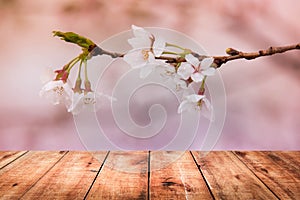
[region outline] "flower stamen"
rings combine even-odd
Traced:
[[[62,96],[64,95],[64,88],[61,86],[57,86],[53,88],[53,90],[57,95]]]
[[[89,105],[97,103],[96,102],[96,100],[95,99],[90,97],[86,97],[86,99],[85,97],[83,101],[85,105]]]
[[[142,53],[143,57],[143,58],[146,62],[149,58],[149,52],[151,51],[143,49],[141,53]]]

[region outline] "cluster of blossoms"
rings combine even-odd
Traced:
[[[144,29],[133,25],[132,29],[134,37],[127,41],[134,48],[125,54],[114,53],[103,50],[90,40],[76,34],[69,32],[65,33],[59,32],[54,32],[54,36],[59,36],[63,40],[77,44],[82,47],[83,52],[77,57],[72,60],[60,70],[55,71],[56,75],[55,79],[47,83],[41,90],[41,95],[47,97],[55,104],[64,103],[67,107],[69,112],[77,114],[84,109],[96,110],[95,106],[100,97],[104,97],[110,100],[114,99],[109,96],[92,91],[90,82],[87,75],[87,61],[94,56],[99,55],[108,55],[114,58],[120,57],[132,67],[140,69],[140,78],[145,78],[151,73],[157,69],[163,69],[165,75],[173,82],[177,89],[185,91],[191,87],[198,87],[198,92],[194,94],[183,95],[182,100],[178,108],[178,113],[188,110],[195,109],[200,111],[204,114],[211,111],[211,104],[204,94],[205,90],[205,81],[207,77],[214,75],[215,71],[214,59],[211,57],[199,55],[191,50],[183,48],[174,44],[168,43],[161,37],[155,36]],[[71,88],[68,77],[75,63],[79,63],[78,77],[73,88]],[[85,74],[84,87],[82,90],[81,69],[83,65]],[[179,52],[174,52],[175,48]]]
[[[212,107],[209,101],[204,94],[205,88],[204,89],[206,77],[214,75],[216,70],[214,66],[213,59],[212,57],[200,56],[188,49],[183,48],[174,44],[167,43],[164,39],[158,36],[155,36],[144,29],[133,25],[132,28],[134,37],[128,40],[129,44],[134,48],[124,55],[124,59],[132,68],[140,68],[140,78],[144,78],[146,77],[157,68],[164,68],[166,73],[165,73],[176,86],[178,90],[185,90],[191,87],[195,84],[199,84],[199,89],[197,94],[184,95],[181,103],[178,108],[178,113],[181,113],[186,110],[194,109],[203,111],[204,116],[208,117]],[[176,48],[180,51],[179,52],[175,52],[169,47]]]
[[[112,100],[110,96],[100,93],[93,91],[91,87],[91,83],[88,78],[87,67],[87,60],[91,58],[89,49],[91,45],[95,45],[93,42],[78,35],[69,32],[69,33],[54,32],[54,35],[63,36],[63,39],[67,41],[75,42],[81,46],[83,51],[81,54],[72,60],[61,69],[54,71],[55,75],[54,80],[51,80],[44,85],[40,92],[40,96],[42,96],[48,99],[55,105],[59,104],[63,104],[67,107],[68,111],[76,115],[77,114],[84,110],[95,111],[99,108],[99,104],[97,103],[100,99],[102,97]],[[70,73],[72,69],[78,62],[79,64],[78,75],[75,84],[72,89],[71,84],[68,78]],[[84,84],[82,84],[81,71],[84,64]]]

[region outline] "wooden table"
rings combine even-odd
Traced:
[[[95,152],[92,153],[86,152],[60,151],[15,151],[13,152],[0,152],[0,199],[123,199],[244,199],[300,199],[300,151],[295,152],[223,151],[214,151],[203,157],[203,153],[195,152]],[[176,161],[167,163],[163,168],[159,169],[158,164],[163,162],[168,155],[180,155]]]

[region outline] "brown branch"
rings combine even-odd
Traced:
[[[111,52],[103,49],[96,45],[92,46],[90,46],[89,49],[90,54],[93,58],[93,56],[103,55],[107,55],[112,57],[113,58],[123,57],[124,55],[125,54],[115,52]]]
[[[238,51],[232,48],[228,48],[226,51],[226,53],[230,55],[226,56],[213,56],[214,60],[215,65],[216,63],[217,68],[221,67],[221,65],[233,60],[240,59],[244,59],[251,60],[259,57],[268,56],[275,54],[283,53],[287,51],[294,50],[300,50],[300,43],[297,43],[299,44],[285,46],[277,47],[269,47],[269,48],[264,50],[260,50],[257,52],[252,52],[248,53],[246,52]]]
[[[251,60],[259,57],[268,56],[275,54],[283,53],[287,51],[294,50],[300,50],[300,43],[298,43],[299,44],[285,46],[275,47],[268,47],[270,48],[264,50],[260,50],[256,52],[244,52],[236,50],[232,48],[229,48],[226,50],[227,56],[211,56],[212,57],[214,58],[215,67],[218,68],[229,61],[240,59],[244,59]],[[124,57],[124,54],[120,53],[107,51],[95,45],[96,46],[91,46],[89,49],[91,56],[103,55],[107,55],[113,57],[111,58]],[[158,59],[165,60],[167,64],[168,63],[175,63],[186,62],[185,58],[181,57],[160,56],[155,58]],[[194,52],[191,53],[200,60],[210,56],[208,56],[200,55]]]

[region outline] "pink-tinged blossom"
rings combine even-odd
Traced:
[[[180,104],[177,111],[179,114],[186,111],[200,111],[200,114],[207,118],[211,120],[213,120],[212,115],[212,106],[208,99],[205,96],[205,95],[192,94],[192,95],[185,96],[183,101]]]
[[[102,101],[101,97],[103,97],[111,101],[112,100],[116,100],[111,97],[107,95],[101,93],[93,92],[89,92],[85,93],[84,92],[80,93],[74,93],[73,97],[72,98],[72,102],[68,109],[68,112],[72,112],[72,114],[76,115],[83,111],[95,112],[100,109],[101,101]]]
[[[185,80],[186,80],[190,78],[195,82],[201,82],[204,78],[206,76],[210,76],[214,75],[215,71],[215,69],[216,68],[212,67],[213,62],[213,58],[210,57],[206,58],[205,58],[201,61],[197,58],[191,54],[189,54],[185,56],[186,62],[181,63],[180,67],[178,69],[177,73]]]
[[[163,62],[155,59],[155,57],[157,57],[161,56],[165,48],[166,44],[166,43],[163,39],[159,37],[155,37],[143,28],[132,25],[132,29],[133,31],[134,37],[129,39],[128,43],[134,48],[124,55],[124,61],[125,61],[133,68],[140,68],[141,70],[140,75],[141,79],[146,77],[154,70],[156,69],[154,68],[163,64]]]
[[[69,106],[71,101],[71,97],[73,93],[72,89],[67,81],[66,84],[64,81],[60,80],[56,81],[51,81],[45,84],[41,90],[40,92],[40,96],[45,98],[55,105],[60,104],[58,103],[63,103],[67,106]]]

